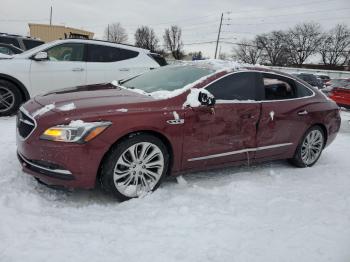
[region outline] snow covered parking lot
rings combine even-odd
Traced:
[[[0,261],[128,261],[152,261],[156,262],[187,261],[250,261],[308,261],[333,261],[346,262],[350,260],[350,112],[343,112],[341,131],[333,144],[324,151],[318,163],[312,168],[300,169],[293,167],[282,161],[273,162],[251,167],[232,168],[188,175],[178,181],[170,179],[154,193],[143,198],[120,203],[98,191],[78,191],[70,193],[52,190],[40,185],[31,177],[23,174],[16,158],[15,131],[15,118],[0,118],[0,125],[2,132],[0,139]]]

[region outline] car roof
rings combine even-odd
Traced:
[[[63,42],[61,43],[68,42],[85,43],[92,44],[96,44],[101,45],[118,47],[140,52],[150,52],[149,50],[131,45],[112,42],[103,40],[93,39],[84,39],[73,38],[69,38],[65,39],[52,41],[58,43]]]
[[[4,33],[0,32],[0,37],[14,38],[17,39],[24,39],[36,41],[41,42],[45,42],[39,39],[33,38],[29,36],[24,36],[13,34]]]

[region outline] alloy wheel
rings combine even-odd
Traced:
[[[7,88],[3,86],[0,86],[0,112],[6,112],[10,110],[14,106],[15,102],[15,96],[13,92]]]
[[[128,197],[137,197],[153,190],[157,184],[161,177],[164,169],[164,157],[162,152],[158,146],[152,143],[146,142],[142,142],[133,145],[126,149],[119,157],[114,168],[113,178],[116,189],[122,194]]]
[[[308,133],[306,137],[305,137],[301,147],[301,158],[305,165],[311,165],[317,160],[321,153],[323,148],[324,140],[322,132],[319,130],[315,129]]]

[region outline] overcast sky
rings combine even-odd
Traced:
[[[134,40],[133,34],[139,25],[148,25],[154,28],[162,45],[163,41],[162,36],[166,27],[175,24],[182,27],[185,52],[202,50],[208,56],[214,56],[215,43],[202,44],[216,40],[220,16],[223,11],[225,18],[221,37],[223,41],[236,42],[243,38],[252,38],[257,34],[275,30],[286,29],[300,22],[314,21],[320,23],[325,30],[329,29],[338,23],[350,24],[350,0],[299,0],[291,1],[269,0],[218,0],[214,1],[206,0],[146,0],[142,1],[130,0],[121,1],[109,0],[1,0],[0,17],[0,32],[23,34],[29,34],[28,22],[39,23],[48,23],[50,6],[53,5],[53,24],[63,25],[80,28],[94,32],[96,38],[102,38],[104,30],[108,23],[119,22],[124,26],[129,35],[128,43],[133,44]],[[229,53],[234,45],[226,43],[221,43],[221,52]]]

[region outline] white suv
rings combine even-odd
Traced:
[[[38,46],[21,54],[16,55],[8,59],[0,59],[0,116],[10,115],[16,112],[21,104],[30,98],[40,93],[45,93],[57,89],[83,85],[104,83],[119,80],[133,76],[163,65],[158,56],[147,50],[131,46],[101,41],[93,40],[68,39],[66,40],[59,40]]]

